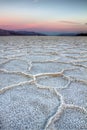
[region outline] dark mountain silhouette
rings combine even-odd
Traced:
[[[78,34],[76,35],[78,36],[87,36],[87,33],[80,33]]]
[[[53,35],[48,33],[48,34],[36,32],[26,31],[20,31],[8,30],[0,29],[0,36],[83,36],[87,36],[87,33],[58,33],[58,35],[57,34],[53,34]]]
[[[6,30],[0,29],[0,36],[46,36],[46,34],[35,32],[21,31],[16,31]]]
[[[4,36],[5,35],[6,36],[10,35],[10,32],[7,30],[0,29],[0,36]]]

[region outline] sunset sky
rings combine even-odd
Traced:
[[[87,32],[87,0],[0,0],[0,28],[4,29],[17,30],[38,31],[39,32]]]

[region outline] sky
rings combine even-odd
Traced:
[[[29,31],[48,32],[87,32],[87,0],[0,0],[0,28],[4,29],[15,30],[25,30]]]

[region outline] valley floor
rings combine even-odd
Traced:
[[[85,37],[37,37],[39,36],[33,37],[11,37],[0,37],[0,130],[87,130],[87,38]]]

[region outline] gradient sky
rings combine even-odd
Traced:
[[[20,29],[32,31],[52,32],[87,32],[87,0],[0,0],[0,28],[5,29],[15,29],[20,30]]]

